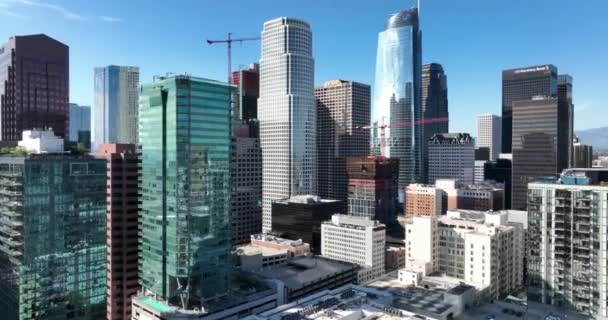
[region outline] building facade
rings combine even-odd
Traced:
[[[505,158],[499,158],[498,160],[486,162],[484,166],[484,180],[492,181],[503,184],[504,188],[504,201],[505,209],[511,209],[511,201],[512,179],[512,160]]]
[[[604,185],[608,179],[606,168],[590,170],[581,177],[562,177],[561,181],[537,181],[529,184],[528,203],[528,233],[527,268],[528,274],[527,295],[529,300],[577,310],[583,315],[595,319],[608,319],[608,286],[606,282],[606,270],[608,236],[606,229],[608,218],[608,187]],[[602,180],[590,179],[586,175],[594,170],[603,170],[605,175]]]
[[[233,246],[249,242],[251,235],[261,233],[262,229],[262,158],[259,140],[255,135],[255,130],[254,126],[246,124],[238,124],[233,127],[232,143],[231,150],[231,179],[232,183],[231,202],[231,241]]]
[[[138,168],[137,146],[125,144],[121,145],[114,144],[112,145],[100,145],[94,156],[107,161],[106,178],[106,201],[107,205],[106,216],[106,261],[107,295],[106,320],[126,320],[131,319],[131,297],[136,295],[139,288],[138,281]]]
[[[444,192],[440,189],[433,186],[418,184],[411,184],[406,187],[405,194],[405,199],[404,214],[407,215],[438,216],[445,213],[446,208],[444,206]]]
[[[348,214],[353,216],[364,217],[373,220],[377,220],[386,225],[390,225],[396,222],[397,218],[397,210],[396,206],[398,200],[397,181],[398,169],[399,165],[398,161],[380,156],[361,157],[349,158],[347,163],[348,181]]]
[[[321,255],[333,259],[354,263],[362,267],[358,274],[358,283],[367,283],[384,275],[385,271],[385,253],[386,231],[385,226],[374,220],[370,220],[363,217],[356,217],[345,215],[333,215],[330,221],[324,222],[321,227],[322,237],[321,244]]]
[[[464,184],[472,184],[474,179],[474,157],[475,149],[473,141],[469,134],[465,133],[446,133],[444,134],[435,134],[428,142],[428,149],[429,157],[428,161],[429,169],[429,182],[434,184],[437,179],[457,179]]]
[[[474,163],[474,183],[476,184],[481,183],[484,181],[485,177],[485,173],[484,173],[486,161],[484,160],[475,160]]]
[[[88,106],[81,106],[74,103],[69,103],[69,142],[80,142],[79,137],[79,132],[88,132],[90,135],[91,127],[91,108]]]
[[[434,134],[441,133],[449,133],[448,89],[447,86],[447,77],[441,64],[435,63],[422,65],[422,71],[421,75],[422,79],[421,92],[421,104],[423,131],[424,132],[421,145],[423,149],[423,167],[422,172],[424,176],[423,180],[425,183],[428,179],[428,153],[427,146],[424,142],[429,140]]]
[[[529,100],[536,96],[557,97],[557,83],[558,79],[557,68],[552,65],[541,65],[535,66],[505,70],[502,73],[502,153],[511,153],[512,147],[512,109],[514,101],[522,101]]]
[[[558,89],[557,94],[559,106],[558,107],[559,117],[558,128],[558,148],[560,152],[567,153],[567,157],[562,157],[558,158],[558,168],[563,169],[572,167],[573,155],[574,123],[573,85],[573,79],[570,75],[564,74],[560,74],[558,77]]]
[[[501,138],[502,128],[502,120],[500,116],[488,114],[477,115],[477,137],[476,141],[477,147],[482,147],[489,148],[489,153],[490,155],[489,160],[496,160],[501,152],[502,148],[502,142]]]
[[[2,279],[0,283],[0,310],[2,319],[10,320],[41,319],[50,320],[71,319],[97,320],[105,318],[106,300],[106,273],[105,269],[106,253],[105,233],[106,223],[106,164],[104,160],[89,157],[60,154],[31,154],[26,156],[0,155],[0,213],[0,272]]]
[[[299,19],[282,17],[264,23],[262,34],[260,69],[260,97],[258,101],[258,115],[260,126],[260,143],[262,151],[263,171],[263,229],[266,233],[272,229],[272,201],[288,198],[293,195],[311,194],[315,196],[317,192],[316,111],[314,91],[314,61],[312,55],[312,34],[309,24]]]
[[[318,167],[318,195],[323,198],[341,200],[346,204],[348,197],[348,177],[346,169],[347,157],[367,156],[370,152],[369,139],[369,133],[359,128],[370,125],[370,86],[352,81],[336,80],[326,81],[322,87],[315,88],[315,93],[317,104],[317,145]]]
[[[151,295],[170,304],[186,310],[202,307],[205,299],[228,291],[229,278],[231,270],[230,244],[230,154],[231,142],[230,119],[230,97],[233,86],[226,83],[184,75],[160,79],[155,82],[142,85],[140,89],[140,121],[141,175],[141,235],[140,284],[144,295]]]
[[[236,114],[232,117],[245,121],[252,120],[258,118],[259,79],[259,63],[251,63],[247,69],[245,69],[233,72],[231,80],[233,84],[237,86],[238,98],[235,102],[235,106]]]
[[[93,141],[95,146],[102,144],[138,144],[138,103],[139,67],[119,66],[112,65],[105,67],[95,68],[94,73],[94,88],[95,92],[93,113],[92,117],[93,121]]]
[[[43,34],[19,36],[10,37],[0,50],[0,142],[15,142],[20,140],[22,131],[34,129],[51,129],[59,136],[67,140],[69,136],[69,47],[62,43]]]
[[[380,155],[399,161],[398,189],[401,196],[406,185],[412,183],[423,181],[423,142],[424,129],[422,124],[421,89],[422,56],[421,31],[419,25],[418,8],[398,12],[390,17],[383,31],[378,34],[378,41],[374,87],[371,116],[371,142],[373,154]]]
[[[572,168],[591,168],[593,160],[593,148],[591,145],[587,145],[580,142],[579,138],[575,136],[573,140],[573,147]]]

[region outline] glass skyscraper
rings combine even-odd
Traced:
[[[316,194],[317,188],[316,125],[316,110],[314,90],[314,60],[312,56],[312,34],[309,24],[299,19],[282,17],[264,23],[262,34],[262,45],[260,65],[260,96],[258,102],[258,114],[260,126],[260,138],[263,166],[263,231],[270,231],[272,224],[271,204],[273,200],[286,199],[293,195]]]
[[[95,96],[94,100],[93,119],[92,123],[93,127],[93,139],[95,147],[102,144],[137,144],[138,102],[139,67],[119,66],[112,65],[107,67],[95,68],[94,83]]]
[[[91,108],[88,106],[81,106],[74,103],[69,103],[69,141],[74,142],[78,142],[79,132],[90,132],[91,128]]]
[[[418,8],[412,8],[395,14],[390,17],[386,25],[385,30],[379,33],[376,66],[376,74],[372,105],[372,128],[371,135],[372,153],[381,155],[399,160],[399,169],[398,186],[401,195],[405,186],[410,183],[419,182],[423,179],[422,164],[423,156],[422,141],[423,135],[421,103],[421,33],[418,20]]]
[[[230,121],[230,96],[233,92],[234,87],[226,83],[187,76],[174,76],[143,85],[140,89],[139,134],[141,149],[141,214],[140,281],[144,294],[152,294],[157,298],[184,309],[202,308],[203,299],[226,293],[231,269],[230,252],[230,148],[231,144]]]
[[[106,245],[105,241],[106,227],[106,160],[84,156],[77,156],[58,154],[35,154],[26,156],[0,156],[0,318],[7,320],[59,320],[64,319],[97,320],[105,317],[106,301]]]

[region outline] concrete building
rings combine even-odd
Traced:
[[[246,243],[250,240],[251,235],[261,233],[262,229],[262,157],[261,150],[254,123],[250,124],[244,124],[233,124],[233,130],[231,152],[231,181],[232,185],[231,192],[231,243],[234,246]]]
[[[56,135],[66,140],[69,140],[69,47],[62,43],[44,34],[21,36],[12,36],[0,48],[0,142],[15,142],[19,140],[24,130],[41,129],[52,129]]]
[[[356,82],[340,80],[329,80],[323,86],[315,88],[315,93],[317,104],[317,145],[318,167],[318,195],[326,199],[342,200],[346,206],[348,198],[348,175],[346,165],[348,157],[366,156],[370,154],[369,132],[358,128],[368,126],[370,122],[370,86]]]
[[[270,282],[277,291],[279,297],[278,302],[280,305],[298,300],[326,289],[331,289],[356,282],[359,268],[356,264],[335,260],[320,256],[307,256],[293,259],[287,263],[264,269],[255,272],[255,274]]]
[[[376,221],[361,217],[356,217],[344,215],[333,215],[330,221],[324,222],[321,227],[321,254],[326,257],[338,260],[357,264],[362,268],[358,273],[357,277],[358,283],[366,283],[385,274],[385,253],[386,231],[386,227]]]
[[[330,220],[332,215],[342,213],[344,206],[342,201],[322,199],[317,196],[301,195],[278,201],[273,201],[272,206],[272,233],[284,238],[295,240],[301,240],[311,245],[312,253],[319,254],[321,250],[321,224],[325,221]]]
[[[263,232],[272,231],[272,202],[288,198],[295,195],[317,195],[317,171],[316,122],[317,118],[314,91],[314,60],[312,56],[312,32],[309,24],[303,20],[281,17],[264,23],[261,42],[260,77],[260,96],[258,102],[258,115],[260,127],[260,145],[262,150],[263,172]],[[288,41],[284,39],[297,39],[297,41]]]
[[[443,134],[435,134],[428,142],[429,164],[429,183],[433,184],[438,179],[457,179],[466,184],[472,184],[474,179],[474,155],[475,149],[473,141],[469,134],[465,133],[447,133]]]
[[[398,246],[387,243],[385,253],[385,271],[388,272],[396,271],[405,267],[405,246]]]
[[[448,211],[448,215],[439,217],[412,216],[406,221],[406,268],[400,271],[403,281],[416,285],[425,277],[436,273],[459,279],[485,293],[489,298],[501,298],[523,287],[524,228],[522,224],[509,222],[507,212],[479,212],[477,216],[462,215],[458,212]]]
[[[608,291],[606,271],[608,236],[606,231],[608,218],[608,168],[594,168],[592,169],[573,169],[565,170],[559,179],[532,182],[528,186],[528,247],[527,254],[528,288],[527,295],[529,300],[558,306],[565,309],[572,309],[589,318],[598,319],[608,319]]]
[[[475,160],[474,165],[474,181],[472,181],[476,184],[481,183],[485,180],[485,165],[487,161],[485,160]]]
[[[477,116],[477,137],[476,141],[477,147],[484,147],[489,149],[489,160],[496,160],[501,152],[502,148],[501,149],[502,140],[501,142],[502,121],[501,117],[493,114],[483,114]]]
[[[504,185],[500,183],[496,183],[492,181],[487,181],[477,184],[464,185],[453,179],[438,179],[434,187],[442,192],[444,207],[443,211],[459,209],[466,210],[477,210],[481,211],[494,210],[501,210],[505,209],[504,200],[505,200],[504,191]]]
[[[446,208],[444,206],[444,192],[440,189],[434,186],[418,184],[411,184],[406,187],[405,194],[405,198],[404,215],[438,216],[445,213]]]
[[[272,266],[286,263],[293,258],[299,256],[306,256],[311,254],[310,245],[300,240],[293,240],[285,239],[266,234],[256,234],[251,236],[251,240],[249,244],[243,245],[236,248],[235,252],[240,268],[245,271],[253,271]]]
[[[120,66],[110,65],[110,66],[94,68],[94,105],[92,117],[92,130],[93,141],[95,146],[102,144],[138,144],[138,130],[139,68],[130,66]]]
[[[578,137],[575,136],[573,143],[573,151],[572,168],[591,168],[593,160],[593,147],[590,145],[583,144]]]
[[[365,157],[357,157],[348,159],[347,165],[347,169],[349,181],[348,188],[348,214],[353,216],[364,217],[373,220],[377,220],[388,226],[392,224],[396,223],[397,213],[396,205],[398,200],[397,183],[398,168],[399,164],[396,160],[387,158],[380,156],[369,156]]]
[[[88,156],[61,154],[30,154],[25,156],[15,155],[0,155],[0,317],[4,320],[31,319],[60,320],[68,318],[92,320],[105,318],[106,312],[105,296],[106,292],[106,161]]]
[[[421,79],[422,77],[421,88],[421,106],[423,121],[423,134],[422,141],[427,142],[434,134],[441,133],[445,133],[449,132],[448,90],[447,85],[447,77],[441,64],[437,63],[431,63],[422,65]],[[428,152],[426,144],[422,142],[423,166],[422,172],[424,176],[422,182],[427,182],[428,168]]]
[[[131,319],[131,297],[137,294],[139,288],[138,281],[138,164],[137,148],[135,145],[125,144],[119,145],[113,144],[111,145],[100,145],[94,156],[98,158],[106,160],[107,165],[106,184],[106,222],[106,276],[107,280],[106,300],[107,320],[126,320]]]
[[[79,142],[83,143],[83,145],[88,143],[90,149],[90,141],[81,141],[79,138],[79,133],[87,131],[90,136],[91,128],[91,108],[88,106],[81,106],[74,103],[69,103],[69,141],[78,143]]]
[[[41,130],[35,129],[33,130],[24,130],[22,133],[22,139],[18,143],[18,147],[22,148],[26,151],[39,154],[40,153],[64,153],[64,139],[60,137],[56,136],[52,130]]]

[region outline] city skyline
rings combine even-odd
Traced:
[[[206,46],[205,38],[220,38],[230,31],[239,36],[259,36],[260,26],[266,20],[279,16],[292,16],[306,20],[311,24],[315,37],[313,56],[317,62],[315,85],[320,85],[326,80],[340,78],[366,83],[373,86],[374,64],[377,34],[390,14],[414,5],[414,1],[399,3],[381,2],[372,7],[363,1],[329,3],[319,2],[314,6],[292,5],[271,1],[261,5],[237,2],[210,10],[207,2],[196,3],[192,2],[173,8],[164,5],[143,7],[136,2],[123,4],[117,2],[85,4],[75,1],[43,2],[0,0],[0,8],[2,37],[43,32],[70,46],[71,74],[70,102],[87,105],[93,105],[93,67],[111,64],[136,65],[140,67],[142,82],[150,81],[154,75],[163,75],[167,72],[181,73],[185,72],[221,80],[225,79],[226,69],[225,49]],[[608,98],[601,88],[601,75],[608,71],[608,65],[598,58],[608,47],[594,40],[607,31],[608,26],[601,23],[600,9],[607,5],[596,0],[568,8],[569,1],[554,2],[542,1],[531,3],[500,4],[472,1],[466,6],[454,3],[422,3],[422,23],[426,35],[423,42],[423,63],[439,62],[450,77],[448,81],[452,131],[476,134],[474,115],[482,113],[499,114],[501,101],[500,72],[505,69],[550,63],[560,66],[560,71],[574,76],[575,130],[602,126],[600,114],[608,113],[602,104]],[[178,19],[186,21],[191,30],[181,32],[179,37],[167,37],[175,28],[169,28],[150,34],[144,30],[161,12],[167,20]],[[259,42],[234,46],[233,69],[260,59]],[[564,32],[538,35],[535,28],[560,28],[566,18],[572,22]],[[333,21],[336,9],[355,18],[337,24]],[[564,49],[559,40],[563,36],[571,39],[569,48]],[[163,38],[166,44],[158,48],[155,39]],[[167,53],[177,58],[170,61],[161,58]],[[518,25],[511,24],[513,15],[517,16]],[[458,36],[465,27],[468,37]],[[467,13],[468,21],[462,22],[461,15]],[[541,11],[544,15],[538,18],[536,13]],[[52,4],[54,9],[40,4]],[[183,49],[176,53],[175,45]],[[43,24],[36,21],[54,21]],[[451,29],[450,25],[464,27]],[[230,25],[224,21],[229,16]],[[86,41],[96,37],[96,42]]]

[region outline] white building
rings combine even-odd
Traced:
[[[594,168],[590,169],[566,169],[559,181],[548,181],[528,183],[528,257],[527,266],[529,282],[527,295],[529,300],[574,309],[590,319],[608,319],[608,252],[608,168]]]
[[[51,130],[39,130],[35,129],[33,130],[26,130],[22,132],[22,140],[18,142],[18,146],[30,152],[37,153],[64,153],[64,139],[53,134],[55,133]]]
[[[316,125],[316,108],[314,90],[314,61],[312,55],[312,33],[308,23],[297,19],[283,17],[265,22],[262,33],[260,68],[260,94],[258,102],[258,115],[260,127],[260,143],[262,151],[263,178],[263,232],[271,231],[272,223],[271,201],[289,198],[293,195],[306,194],[316,194],[317,186]]]
[[[400,279],[415,286],[424,277],[434,274],[440,274],[462,280],[466,283],[486,292],[489,297],[502,298],[523,286],[524,228],[522,224],[509,222],[509,212],[479,212],[475,214],[470,211],[465,215],[457,211],[448,211],[447,215],[436,218],[416,216],[409,218],[406,223],[406,268],[400,271]]]
[[[487,147],[490,151],[490,160],[497,160],[501,151],[501,138],[502,118],[499,116],[491,114],[483,114],[477,116],[477,147]]]
[[[468,184],[472,184],[474,179],[474,157],[475,149],[473,141],[469,134],[465,133],[446,133],[444,134],[435,134],[428,142],[428,171],[429,183],[434,183],[438,179],[458,179],[461,183]]]
[[[385,271],[385,251],[386,233],[385,226],[373,220],[369,220],[365,218],[345,215],[333,215],[332,220],[322,224],[321,229],[321,254],[326,257],[357,264],[364,268],[358,274],[358,283],[366,283],[383,275]]]
[[[484,160],[476,160],[474,163],[474,183],[477,184],[482,182],[486,179],[484,179],[485,173],[484,168],[486,161]]]

